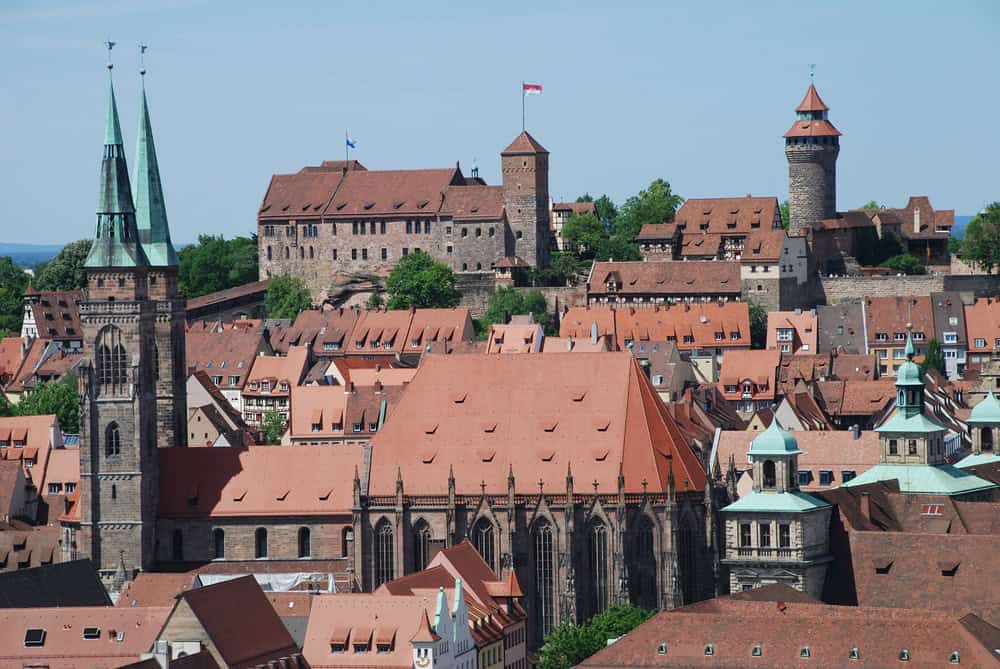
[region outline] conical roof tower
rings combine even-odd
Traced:
[[[84,266],[90,268],[114,267],[131,268],[149,265],[146,256],[139,242],[134,208],[113,84],[110,74],[113,67],[109,63],[109,100],[97,211],[97,226],[93,245]]]
[[[142,80],[140,113],[132,191],[135,205],[135,216],[140,241],[151,267],[178,266],[178,258],[171,241],[151,125],[145,88],[145,69],[141,73]]]

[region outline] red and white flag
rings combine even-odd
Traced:
[[[522,83],[523,91],[524,96],[533,95],[538,95],[542,93],[542,85],[538,84],[530,83]]]

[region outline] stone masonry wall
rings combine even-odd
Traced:
[[[824,277],[820,279],[822,295],[827,305],[867,297],[898,296],[926,296],[932,292],[949,291],[967,292],[979,296],[1000,295],[1000,277],[979,275],[913,275],[915,276],[831,277]]]
[[[789,192],[790,234],[800,234],[816,221],[836,216],[836,159],[840,148],[835,145],[803,144],[789,144],[784,148],[789,165]]]

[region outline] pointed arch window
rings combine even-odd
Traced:
[[[481,518],[474,526],[472,534],[472,542],[478,552],[486,564],[496,573],[496,569],[494,531],[493,524],[486,518]]]
[[[346,558],[350,557],[352,555],[354,536],[354,531],[352,527],[345,527],[342,532],[341,543],[341,557]]]
[[[774,461],[770,460],[766,460],[763,464],[763,488],[768,489],[772,489],[776,487],[776,466]]]
[[[414,571],[419,571],[425,568],[430,560],[430,546],[431,532],[427,523],[422,519],[415,524],[413,539]]]
[[[126,393],[127,369],[127,352],[122,342],[121,332],[116,326],[110,325],[101,330],[98,336],[96,352],[97,379],[100,393],[106,395],[120,395]]]
[[[121,442],[120,431],[117,423],[113,422],[107,426],[105,433],[105,457],[116,457],[121,455]]]
[[[608,606],[610,598],[609,577],[608,542],[608,529],[602,522],[598,521],[592,524],[589,536],[589,559],[591,571],[590,580],[592,591],[591,613],[596,614],[604,611]]]
[[[377,526],[375,532],[374,571],[374,588],[384,583],[390,581],[394,578],[394,542],[393,529],[388,520],[384,519]]]
[[[654,525],[648,517],[642,516],[637,522],[628,546],[627,564],[629,580],[630,601],[635,605],[643,608],[654,609],[658,607],[657,596],[657,579],[656,575],[657,563],[654,541]]]
[[[554,624],[554,593],[553,533],[550,525],[544,522],[536,526],[533,540],[535,588],[534,606],[535,628],[543,639],[552,629]]]

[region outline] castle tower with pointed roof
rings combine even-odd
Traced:
[[[544,267],[548,265],[549,233],[549,204],[548,171],[549,152],[526,131],[522,131],[501,154],[502,182],[503,197],[511,239],[507,239],[507,255],[520,257],[533,267]]]
[[[836,217],[836,163],[839,152],[839,138],[841,134],[828,120],[828,108],[820,97],[814,86],[811,82],[804,97],[796,109],[796,120],[784,136],[786,158],[789,164],[789,191],[790,235],[802,235],[815,221]]]
[[[136,571],[154,566],[159,473],[157,446],[172,446],[184,434],[185,408],[184,361],[184,302],[177,298],[176,255],[171,252],[165,216],[155,215],[161,247],[143,243],[153,238],[148,227],[140,232],[127,167],[113,85],[110,89],[94,243],[86,261],[86,285],[79,307],[84,349],[90,353],[79,367],[81,400],[80,441],[80,525],[69,525],[66,558],[91,557],[107,585],[112,588],[117,571],[131,578]],[[154,155],[141,148],[134,193],[144,199],[144,224],[150,220],[149,197],[154,193],[162,206]],[[149,151],[152,147],[144,104],[143,121]]]

